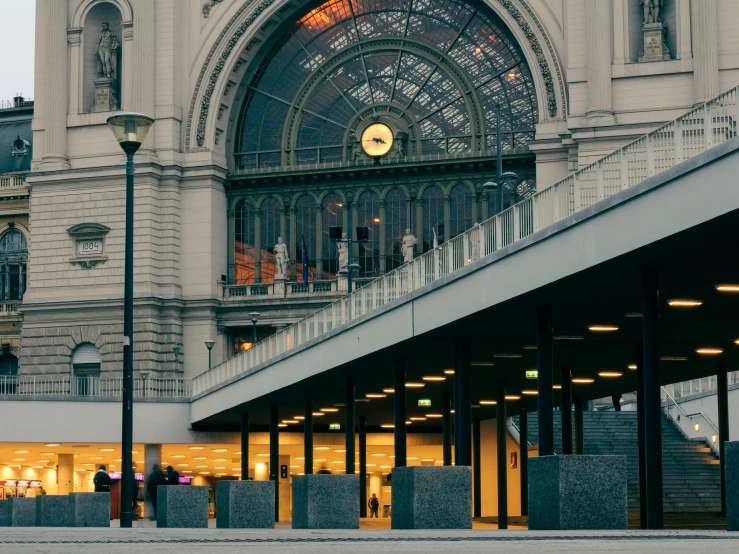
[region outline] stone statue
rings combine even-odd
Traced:
[[[406,229],[406,235],[402,238],[401,251],[404,257],[404,263],[410,262],[413,260],[414,256],[415,245],[418,243],[418,239],[412,234],[410,229]]]
[[[97,70],[99,74],[111,79],[116,79],[116,55],[120,45],[117,37],[109,28],[108,22],[102,22],[102,31],[95,53],[97,61]]]
[[[339,271],[346,270],[348,269],[349,261],[349,248],[347,240],[347,233],[342,233],[342,242],[337,242],[337,247],[339,262]]]
[[[289,255],[287,245],[283,241],[282,237],[278,237],[278,243],[274,246],[273,253],[275,257],[275,279],[285,279],[286,277],[287,265],[289,261]]]
[[[663,0],[641,0],[640,5],[643,6],[644,14],[643,25],[651,24],[660,23],[659,16],[660,9],[663,5]]]

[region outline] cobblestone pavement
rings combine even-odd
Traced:
[[[390,553],[427,554],[461,549],[467,554],[540,552],[549,554],[591,552],[648,552],[652,554],[692,554],[710,549],[711,554],[739,553],[739,533],[679,531],[649,532],[539,532],[517,531],[333,531],[251,530],[103,529],[5,528],[0,534],[0,553],[55,553],[90,552],[120,554],[160,553],[164,554],[215,553],[334,553],[355,552],[360,549]]]

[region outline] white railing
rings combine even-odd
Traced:
[[[0,376],[0,395],[30,396],[122,397],[122,379],[96,376],[78,376],[60,374],[56,375],[26,375]],[[135,377],[134,382],[134,397],[169,398],[189,398],[191,394],[191,379],[183,378],[145,378]]]
[[[17,302],[0,302],[0,315],[6,316],[9,315],[14,315],[18,313],[18,307],[20,303],[19,301]]]
[[[682,408],[668,392],[665,387],[661,387],[662,403],[664,413],[682,432],[688,439],[704,439],[710,448],[717,454],[719,453],[718,443],[719,435],[719,430],[704,412],[686,413]]]
[[[0,188],[21,187],[25,185],[25,176],[21,175],[6,175],[4,176],[0,176]]]
[[[311,281],[307,283],[290,281],[279,283],[259,283],[236,285],[222,285],[222,300],[230,302],[264,298],[265,297],[275,297],[334,296],[348,293],[346,278],[339,280],[321,280]],[[374,280],[374,278],[354,278],[353,287],[358,289]]]
[[[393,271],[383,276],[259,343],[254,347],[216,366],[193,379],[193,393],[198,394],[305,343],[425,285],[452,273],[475,261],[595,204],[735,137],[739,118],[739,86],[694,109],[676,120],[670,122],[502,212]]]

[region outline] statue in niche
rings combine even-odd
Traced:
[[[275,280],[286,278],[287,266],[289,262],[289,255],[287,246],[283,241],[282,237],[278,237],[278,243],[273,247],[273,252],[275,260]]]
[[[415,249],[415,245],[418,243],[418,239],[412,234],[410,229],[406,229],[406,235],[402,238],[401,251],[404,257],[404,263],[407,263],[413,261]]]
[[[643,8],[644,12],[644,17],[643,24],[645,25],[652,24],[660,23],[659,16],[660,9],[663,5],[663,0],[641,0],[640,4]]]
[[[95,51],[95,55],[97,60],[97,70],[99,74],[109,79],[116,79],[116,58],[117,52],[120,46],[116,35],[109,28],[108,22],[102,22],[102,32]]]
[[[342,233],[342,242],[337,242],[338,262],[340,272],[344,271],[348,271],[349,259],[349,248],[346,233]]]

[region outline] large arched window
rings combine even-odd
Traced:
[[[27,245],[24,235],[17,230],[12,229],[0,237],[0,301],[22,300],[25,291],[26,279]]]
[[[444,217],[444,197],[443,192],[440,187],[433,185],[425,189],[422,196],[422,214],[423,236],[423,253],[433,248],[434,238],[435,231],[439,245],[445,240]]]
[[[262,282],[271,282],[275,274],[275,260],[273,252],[278,240],[280,236],[281,206],[278,200],[274,198],[267,198],[261,205],[261,217],[260,222],[261,238],[261,278]]]
[[[330,193],[324,197],[323,202],[322,225],[322,245],[323,267],[324,279],[328,279],[335,278],[338,271],[338,259],[336,245],[329,238],[329,227],[334,226],[338,226],[343,227],[344,211],[344,204],[340,196],[335,193]]]
[[[12,354],[6,352],[0,355],[0,394],[15,394],[17,390],[18,358]]]
[[[403,264],[403,256],[401,252],[401,242],[407,228],[409,228],[408,215],[408,203],[405,192],[400,189],[394,188],[387,193],[385,197],[385,234],[386,248],[385,252],[386,258],[386,270],[390,271],[398,267]]]
[[[360,276],[367,277],[379,275],[380,251],[380,201],[379,196],[376,192],[368,190],[361,194],[358,201],[358,208],[359,220],[356,226],[366,226],[368,229],[368,241],[359,244],[359,254]]]
[[[387,118],[398,123],[396,129],[407,133],[406,155],[440,154],[490,150],[495,146],[496,104],[502,105],[503,147],[523,146],[534,137],[534,126],[538,119],[533,80],[520,47],[499,17],[481,1],[465,0],[330,0],[307,13],[267,51],[264,60],[244,75],[245,95],[238,119],[234,144],[234,160],[236,169],[347,160],[352,161],[360,150],[355,142],[357,129],[373,118]]]
[[[454,186],[450,192],[450,223],[449,238],[452,238],[462,233],[471,227],[472,223],[472,212],[473,196],[469,186],[461,183]]]
[[[304,274],[304,260],[307,259],[308,263],[308,279],[313,281],[316,277],[316,203],[312,196],[308,195],[302,195],[295,204],[296,244],[296,260],[297,274],[294,279],[301,280]]]
[[[255,239],[255,219],[256,211],[253,202],[242,200],[237,203],[235,211],[235,284],[241,284],[252,283],[255,279],[255,248],[256,244]]]

